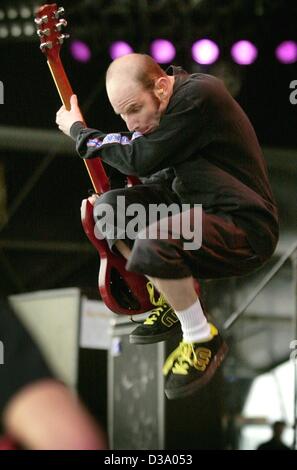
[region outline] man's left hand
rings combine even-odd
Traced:
[[[70,101],[71,108],[69,112],[63,105],[59,110],[56,115],[56,122],[60,130],[66,135],[70,136],[70,129],[73,124],[78,121],[84,122],[84,119],[81,113],[78,103],[77,96],[72,94]]]

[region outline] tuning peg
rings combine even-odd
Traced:
[[[34,20],[37,25],[40,26],[40,25],[48,23],[48,17],[49,16],[45,15],[40,18],[35,18],[35,20]]]
[[[37,31],[38,36],[41,37],[45,36],[49,36],[51,32],[49,28],[47,28],[43,30],[39,29]]]
[[[63,7],[60,7],[55,13],[54,15],[57,20],[58,18],[59,20],[60,16],[64,15],[65,11]]]
[[[52,41],[48,41],[44,43],[42,43],[40,44],[40,48],[43,52],[44,50],[45,49],[52,49],[53,45]]]
[[[67,21],[65,19],[61,19],[56,25],[56,29],[57,31],[61,31],[62,29],[62,27],[66,27],[67,25]]]
[[[59,43],[62,44],[64,43],[64,40],[69,38],[71,36],[68,34],[63,34],[59,36],[58,39]]]

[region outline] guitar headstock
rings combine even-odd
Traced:
[[[64,15],[64,8],[62,7],[58,8],[54,2],[53,4],[47,4],[40,7],[37,11],[35,21],[37,28],[37,33],[41,40],[40,48],[47,57],[49,59],[54,59],[58,57],[60,52],[61,46],[65,40],[70,35],[62,33],[63,28],[67,26],[67,21],[63,18],[60,17]]]

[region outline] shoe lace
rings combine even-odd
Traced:
[[[164,297],[161,293],[157,300],[155,300],[155,291],[154,286],[151,281],[147,283],[147,288],[149,295],[151,304],[157,306],[151,312],[151,313],[144,322],[145,325],[153,325],[156,320],[157,320],[165,308],[169,307]]]
[[[211,352],[208,348],[200,347],[195,350],[194,344],[182,341],[176,349],[170,354],[165,363],[163,367],[163,374],[167,376],[170,370],[175,374],[183,375],[187,375],[190,367],[193,367],[198,370],[202,372],[206,369],[211,357]],[[199,350],[199,357],[196,355]]]
[[[165,298],[162,293],[156,301],[155,296],[155,289],[153,284],[150,280],[146,285],[149,294],[149,298],[152,305],[156,306],[157,307],[153,309],[150,314],[144,322],[140,321],[135,321],[132,316],[130,318],[133,323],[144,324],[149,325],[153,325],[154,323],[158,318],[164,309],[164,308],[168,307],[168,305]]]

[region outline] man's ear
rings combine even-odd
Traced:
[[[168,95],[168,82],[166,78],[164,77],[160,77],[156,80],[154,90],[157,97],[161,100]]]

